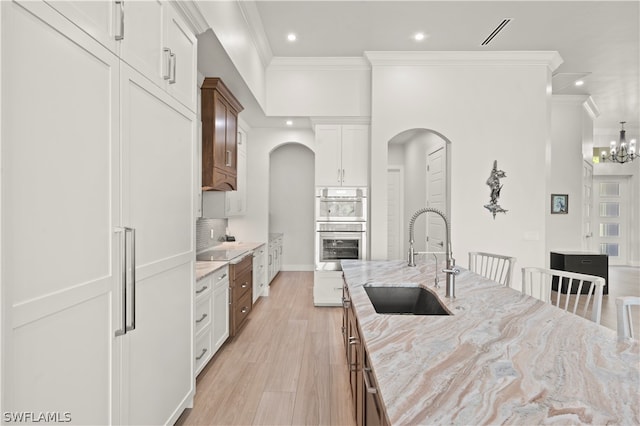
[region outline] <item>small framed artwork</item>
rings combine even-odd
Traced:
[[[551,194],[551,214],[568,214],[568,194]]]

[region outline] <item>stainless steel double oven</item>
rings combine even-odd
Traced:
[[[367,233],[367,188],[344,187],[316,188],[316,270],[333,271],[341,270],[340,260],[355,259],[366,259]]]

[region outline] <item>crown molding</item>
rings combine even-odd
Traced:
[[[371,67],[366,59],[361,57],[273,57],[268,67],[269,70],[362,70],[369,71]]]
[[[563,61],[558,52],[554,51],[409,51],[405,52],[387,51],[365,51],[365,56],[372,66],[387,66],[410,65],[420,66],[431,65],[462,65],[466,66],[481,65],[546,65],[553,72]]]
[[[262,62],[263,67],[266,67],[272,60],[273,56],[260,15],[257,8],[255,1],[240,0],[236,0],[239,8],[247,24],[247,29]]]
[[[181,15],[187,22],[196,35],[201,34],[208,30],[210,27],[202,13],[196,2],[192,0],[172,0],[171,2]]]
[[[589,95],[552,95],[552,102],[556,104],[566,104],[581,105],[593,120],[600,115],[600,111],[592,97]]]

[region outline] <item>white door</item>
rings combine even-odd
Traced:
[[[408,232],[405,236],[404,227],[403,210],[403,195],[404,191],[403,184],[403,171],[402,166],[389,166],[387,177],[388,188],[387,197],[387,207],[388,217],[387,228],[388,236],[387,240],[388,248],[388,259],[402,259],[408,257],[404,252],[404,241],[408,241]]]
[[[341,186],[341,168],[341,125],[315,125],[315,140],[316,144],[315,157],[315,186]]]
[[[193,392],[193,340],[194,226],[193,195],[195,156],[195,115],[140,74],[123,63],[121,68],[122,106],[122,137],[123,225],[136,230],[136,259],[135,310],[132,314],[137,327],[123,338],[124,398],[127,402],[121,421],[127,424],[162,424],[175,422],[186,400]]]
[[[444,146],[429,153],[427,157],[427,207],[438,209],[448,217],[446,193],[446,152]],[[427,230],[427,251],[434,252],[441,252],[446,251],[446,230],[444,222],[437,214],[432,213],[428,213]],[[440,260],[444,259],[444,255],[438,255]]]
[[[1,2],[1,21],[2,107],[2,281],[3,325],[2,404],[4,413],[23,413],[60,412],[60,422],[72,421],[78,424],[113,424],[118,398],[111,393],[118,387],[113,361],[115,289],[118,281],[116,262],[121,234],[113,231],[119,220],[119,184],[111,178],[118,175],[119,146],[118,141],[118,58],[46,4],[38,2]]]
[[[586,161],[583,164],[583,197],[582,201],[583,241],[582,247],[584,251],[591,251],[594,249],[592,244],[593,238],[592,224],[593,188],[593,163]]]
[[[368,182],[368,165],[369,157],[368,153],[369,137],[369,129],[368,125],[342,125],[341,164],[342,186],[367,186]]]
[[[167,81],[168,90],[172,95],[186,106],[193,111],[197,111],[197,43],[195,35],[191,32],[173,7],[167,7],[166,12],[167,18],[165,26],[165,39],[164,46],[170,48],[175,64],[175,70],[171,70],[172,76]],[[173,69],[174,64],[170,63]]]
[[[627,265],[629,223],[628,188],[629,177],[613,176],[595,176],[594,181],[594,240],[596,250],[603,254],[608,254],[609,265]]]

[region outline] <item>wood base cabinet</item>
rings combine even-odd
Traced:
[[[202,190],[232,191],[237,189],[237,143],[238,115],[244,108],[219,78],[205,78],[201,88],[202,140]]]
[[[239,262],[230,264],[230,292],[231,296],[230,305],[230,337],[235,336],[244,324],[252,308],[253,267],[253,256],[249,255],[242,258]]]

